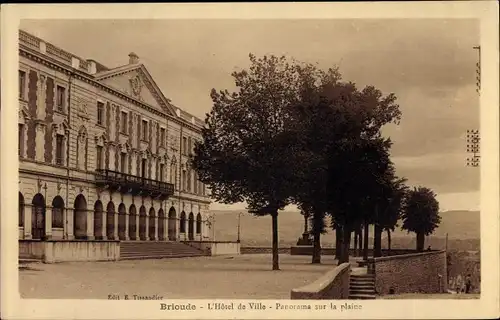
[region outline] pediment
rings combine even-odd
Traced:
[[[18,117],[18,123],[22,123],[23,124],[25,123],[31,118],[29,114],[28,110],[26,106],[22,106],[19,108]]]
[[[175,111],[170,102],[163,94],[152,78],[150,74],[143,64],[138,65],[133,65],[122,67],[97,75],[97,80],[129,96],[149,105],[157,110],[167,113],[171,115],[175,115]]]

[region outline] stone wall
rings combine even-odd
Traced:
[[[196,248],[212,256],[223,255],[237,255],[241,254],[241,247],[239,242],[231,241],[183,241],[183,243]]]
[[[241,247],[241,254],[271,254],[272,252],[272,247]],[[290,254],[290,247],[279,247],[277,251],[281,254]]]
[[[414,249],[391,249],[390,251],[387,249],[381,249],[382,256],[390,256],[410,254],[418,252]],[[290,250],[290,255],[312,255],[312,246],[293,246]],[[335,255],[335,248],[329,247],[324,247],[320,250],[322,255]],[[356,256],[357,251],[351,248],[349,251],[350,256]],[[373,256],[373,249],[369,248],[368,252],[368,256]],[[361,254],[362,257],[362,251]]]
[[[39,259],[46,263],[77,261],[114,261],[119,260],[120,254],[120,241],[80,241],[76,240],[50,241],[24,240],[19,240],[19,256],[22,258],[34,258]]]
[[[327,273],[317,280],[312,283],[296,289],[292,289],[291,294],[291,299],[309,299],[313,300],[328,299],[348,299],[349,295],[350,277],[350,263],[344,263]]]
[[[433,251],[427,252],[370,259],[375,275],[375,280],[376,292],[381,295],[392,293],[396,294],[405,293],[434,293],[445,292],[447,289],[447,274],[446,251]]]

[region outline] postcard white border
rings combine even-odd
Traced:
[[[185,319],[241,318],[250,319],[268,318],[311,319],[335,318],[358,319],[390,318],[395,319],[418,318],[462,318],[466,319],[499,317],[499,245],[499,133],[498,118],[499,114],[498,45],[498,4],[494,1],[449,2],[353,3],[263,3],[192,4],[104,4],[84,5],[78,4],[56,5],[2,5],[1,16],[1,69],[2,73],[1,150],[1,244],[1,280],[2,317],[9,319],[112,319],[160,319],[164,318]],[[20,19],[257,19],[328,19],[357,18],[361,19],[414,18],[466,18],[479,19],[481,25],[482,73],[481,114],[481,251],[482,287],[481,298],[476,300],[385,300],[355,301],[363,306],[362,310],[352,312],[266,311],[207,312],[202,310],[187,312],[172,312],[160,311],[159,302],[110,301],[104,300],[20,300],[18,292],[17,245],[16,208],[18,173],[18,161],[14,146],[9,140],[16,132],[17,107],[16,76],[18,67],[17,30]],[[210,300],[176,300],[177,303],[205,303]],[[316,302],[294,300],[296,304]]]

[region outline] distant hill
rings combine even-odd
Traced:
[[[270,216],[257,217],[247,212],[235,210],[215,211],[210,212],[215,214],[215,239],[221,241],[233,241],[237,239],[238,212],[241,212],[240,237],[243,245],[252,246],[271,246],[271,220]],[[449,240],[448,247],[467,250],[479,250],[480,228],[480,211],[446,211],[441,213],[442,221],[435,233],[426,239],[426,245],[430,244],[433,248],[444,248],[444,240],[447,233]],[[278,222],[279,240],[281,246],[294,245],[303,232],[304,224],[302,215],[298,212],[284,212],[279,213]],[[397,227],[392,234],[392,248],[415,247],[415,234],[406,232]],[[322,246],[334,246],[335,240],[335,232],[331,231],[322,236]],[[383,238],[383,246],[386,247],[385,232]],[[370,229],[371,237],[374,231]]]

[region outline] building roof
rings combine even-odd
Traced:
[[[99,62],[93,59],[84,59],[74,54],[64,50],[50,43],[23,30],[19,30],[19,42],[29,48],[34,49],[59,61],[70,67],[74,67],[74,61],[78,61],[78,70],[85,73],[96,81],[107,79],[113,76],[134,70],[140,70],[150,84],[153,88],[160,105],[165,109],[164,111],[172,115],[176,115],[183,120],[197,126],[204,127],[204,121],[185,111],[172,104],[170,100],[164,96],[162,90],[157,85],[145,66],[139,63],[131,63],[113,68],[110,68]],[[138,58],[137,54],[130,52],[129,57],[134,58]],[[95,70],[92,70],[92,64],[95,64]]]

